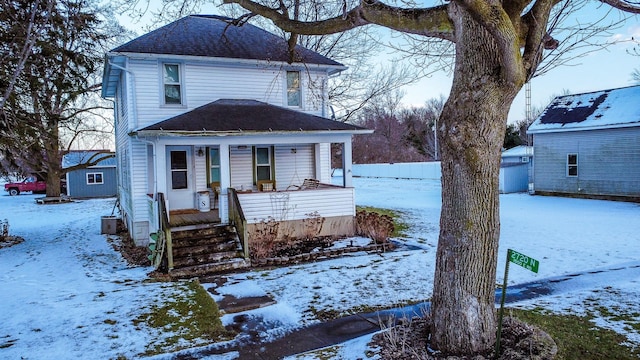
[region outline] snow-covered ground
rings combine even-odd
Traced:
[[[11,234],[23,237],[26,241],[12,247],[0,249],[0,277],[3,288],[0,292],[0,359],[93,358],[134,358],[145,351],[148,345],[171,335],[134,323],[136,318],[167,297],[184,290],[184,284],[145,281],[150,268],[129,268],[110,244],[110,236],[100,234],[100,217],[111,213],[115,199],[86,200],[57,205],[35,205],[34,195],[9,196],[0,193],[0,220],[8,219]],[[261,318],[266,327],[261,335],[267,341],[302,326],[318,322],[318,315],[327,312],[344,314],[376,307],[426,300],[430,297],[439,224],[440,188],[438,181],[356,178],[356,203],[401,211],[410,228],[405,239],[396,239],[414,247],[382,254],[356,254],[342,258],[269,270],[258,270],[230,276],[225,285],[203,284],[214,288],[220,295],[251,296],[267,294],[277,301],[276,305],[245,312],[248,318]],[[538,281],[557,276],[611,269],[621,269],[580,276],[577,281],[558,282],[552,295],[528,300],[515,306],[540,306],[555,311],[594,315],[596,324],[611,328],[626,335],[630,344],[640,345],[640,334],[604,311],[596,311],[593,303],[614,313],[625,314],[639,321],[640,307],[640,204],[510,194],[501,196],[501,239],[497,281],[501,281],[507,249],[511,248],[541,261],[538,275],[513,265],[509,275],[509,285]],[[341,346],[342,358],[350,358],[357,353],[362,354],[366,338]],[[222,322],[231,324],[234,315],[225,315]]]

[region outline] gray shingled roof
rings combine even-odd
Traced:
[[[277,106],[254,100],[234,99],[221,99],[187,112],[138,130],[138,132],[173,132],[224,133],[235,132],[239,133],[246,132],[303,132],[346,131],[356,133],[368,133],[372,131],[361,127]]]
[[[285,62],[289,60],[286,41],[282,38],[250,24],[239,26],[232,25],[230,18],[213,15],[190,15],[137,38],[112,50],[112,52],[142,53],[195,56],[259,60]],[[343,65],[317,53],[297,45],[295,62],[343,67]]]

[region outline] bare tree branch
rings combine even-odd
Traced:
[[[617,9],[630,13],[640,14],[640,2],[636,1],[631,1],[611,0],[600,0],[600,1]]]

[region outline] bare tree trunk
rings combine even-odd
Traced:
[[[521,85],[520,81],[512,82],[506,79],[499,50],[493,38],[462,9],[451,2],[449,16],[455,22],[456,44],[456,63],[452,90],[443,110],[438,127],[442,162],[442,205],[432,304],[432,347],[447,354],[477,354],[491,351],[496,339],[496,323],[494,299],[499,231],[499,204],[498,183],[501,147],[509,108]]]
[[[58,122],[55,122],[48,134],[51,138],[45,146],[47,152],[46,161],[47,175],[46,184],[47,182],[46,193],[47,197],[59,197],[61,192],[60,184],[61,172],[62,172],[61,155],[59,143],[59,135]]]

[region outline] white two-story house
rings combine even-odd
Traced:
[[[355,210],[354,193],[351,183],[351,135],[373,132],[356,126],[328,119],[328,79],[346,69],[343,65],[302,47],[296,47],[292,62],[284,39],[252,25],[234,26],[228,17],[193,15],[181,19],[135,39],[108,52],[104,69],[102,97],[114,100],[115,129],[118,178],[118,198],[123,219],[136,244],[145,245],[162,227],[161,206],[165,206],[171,222],[185,221],[190,216],[197,222],[214,222],[245,227],[241,232],[250,237],[252,225],[270,219],[288,225],[285,236],[295,236],[295,224],[314,214],[325,219],[321,235],[353,235]],[[343,184],[331,186],[331,144],[341,144],[344,169]]]

